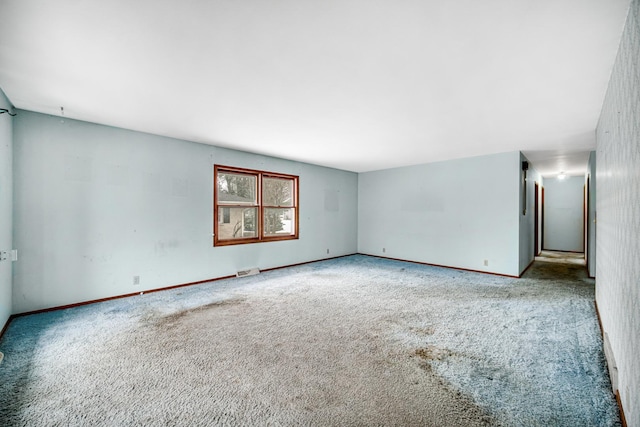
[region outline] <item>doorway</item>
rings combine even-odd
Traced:
[[[544,235],[543,250],[580,253],[584,255],[584,194],[585,180],[584,176],[568,176],[563,179],[549,179],[544,181],[544,226],[543,231]]]
[[[539,184],[535,181],[534,192],[534,256],[538,256],[541,251],[540,239],[541,231],[541,227],[540,220],[541,222],[540,213],[540,188]]]
[[[588,216],[589,194],[589,177],[587,177],[584,188],[583,207],[583,251],[587,269],[589,268],[588,253]]]

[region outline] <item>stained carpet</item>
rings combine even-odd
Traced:
[[[261,274],[257,276],[226,280],[14,319],[0,343],[5,358],[0,368],[0,425],[293,425],[550,426],[607,426],[619,424],[617,409],[608,381],[594,306],[594,283],[580,266],[536,262],[523,278],[515,279],[360,256],[351,256]]]

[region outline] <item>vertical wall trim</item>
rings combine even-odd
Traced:
[[[614,384],[614,380],[611,374],[612,369],[618,369],[614,366],[616,361],[611,357],[605,357],[605,363],[607,367],[610,377],[611,382],[612,390],[615,396],[619,411],[622,425],[624,427],[628,426],[625,418],[623,405],[617,385],[617,380]],[[608,338],[604,330],[603,326],[602,321],[598,307],[597,301],[594,300],[594,306],[599,327],[603,343],[603,350],[606,356],[607,356],[610,351],[610,345],[607,349],[608,342]]]

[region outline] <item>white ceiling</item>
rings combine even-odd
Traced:
[[[66,117],[360,172],[521,149],[543,175],[559,173],[584,174],[589,151],[595,149],[595,131],[630,0],[107,0],[0,0],[0,86],[17,108],[58,115],[62,105]]]

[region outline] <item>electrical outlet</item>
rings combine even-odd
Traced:
[[[382,250],[383,253],[386,253],[386,248],[383,247]]]
[[[488,266],[489,264],[488,260],[484,260],[484,266]]]
[[[8,259],[8,251],[0,251],[0,261],[3,261]]]
[[[18,259],[18,251],[17,249],[13,249],[12,251],[11,249],[11,261],[17,261]]]
[[[327,248],[326,253],[329,254],[330,252],[329,248],[328,250]]]
[[[140,276],[133,276],[133,285],[139,285],[140,283]]]

